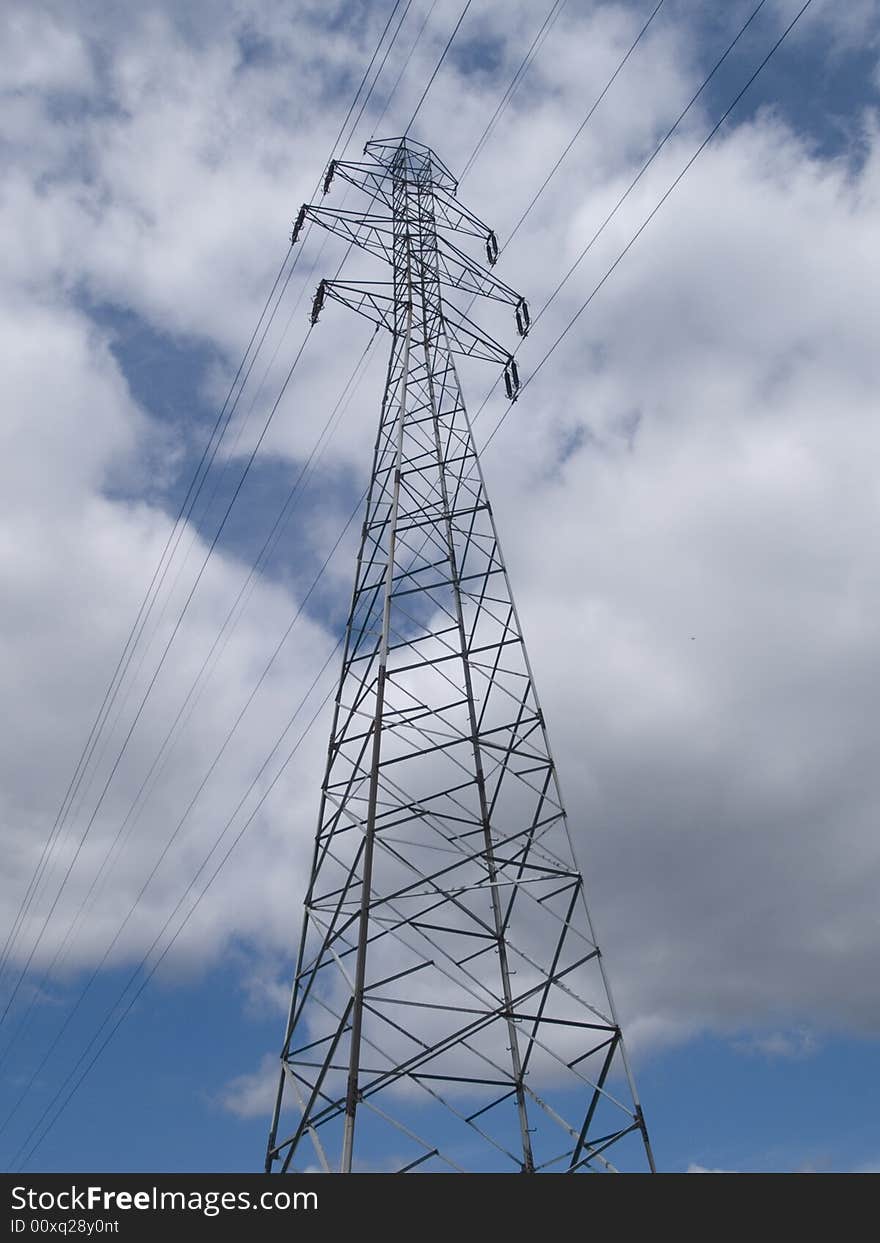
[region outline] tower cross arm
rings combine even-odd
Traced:
[[[393,212],[393,198],[391,177],[388,169],[380,165],[346,161],[333,161],[328,169],[324,184],[324,194],[329,193],[333,181],[337,176],[355,188],[369,194],[375,201],[380,202]]]
[[[390,288],[389,282],[370,282],[354,283],[324,279],[318,286],[311,313],[312,323],[316,323],[327,299],[334,300],[368,319],[378,327],[384,327],[393,333],[395,329],[395,302],[392,296],[382,291]],[[495,363],[508,368],[511,363],[510,354],[505,348],[482,330],[462,312],[448,303],[442,313],[451,352],[459,355]]]
[[[461,290],[499,301],[512,306],[520,306],[524,300],[522,296],[488,271],[444,237],[438,235],[438,267],[441,281]]]
[[[296,241],[303,224],[308,221],[340,237],[350,243],[393,264],[393,220],[389,217],[370,215],[348,210],[326,208],[311,204],[304,204],[298,216],[292,240]]]
[[[297,241],[305,223],[310,222],[394,266],[393,239],[393,216],[366,214],[351,210],[329,208],[312,204],[303,204],[296,220],[292,237],[293,244]],[[521,306],[524,300],[519,294],[480,265],[446,238],[438,235],[438,274],[443,282],[464,292],[482,296],[514,306]]]
[[[352,283],[335,280],[322,280],[317,289],[311,312],[311,323],[316,324],[326,298],[332,299],[367,318],[378,327],[382,326],[393,332],[395,324],[394,316],[395,306],[393,297],[379,291],[389,288],[388,282],[374,282]]]
[[[477,237],[487,241],[490,237],[495,238],[492,229],[454,196],[441,188],[434,186],[434,208],[437,227],[458,233]]]

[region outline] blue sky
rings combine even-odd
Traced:
[[[867,1088],[878,1073],[880,1015],[870,981],[878,945],[873,687],[880,650],[874,628],[880,583],[873,557],[876,348],[878,22],[875,6],[815,2],[718,138],[671,198],[486,452],[486,469],[660,1168],[854,1170],[878,1165],[880,1145]],[[2,691],[17,725],[2,760],[0,810],[10,864],[0,897],[4,925],[11,924],[130,623],[285,248],[291,219],[314,185],[384,19],[386,5],[166,5],[157,0],[124,17],[101,6],[43,2],[3,17],[14,54],[4,72],[5,223],[18,241],[2,293],[8,396],[0,552],[9,600],[0,631]],[[273,1056],[280,1041],[326,728],[321,719],[153,982],[34,1157],[31,1169],[253,1169],[262,1167]],[[361,381],[185,730],[77,934],[1,1070],[3,1113],[20,1093],[134,897],[363,488],[381,388],[385,343],[376,342]],[[0,1034],[4,1049],[116,833],[187,689],[370,334],[333,304],[327,307],[273,423],[23,987]],[[497,270],[539,307],[752,6],[726,5],[723,18],[695,25],[691,4],[670,0]],[[157,931],[334,643],[350,580],[355,532],[351,529],[180,838],[51,1061],[0,1139],[6,1161],[26,1136]],[[460,193],[504,237],[653,6],[570,3]],[[309,241],[244,399],[238,447],[220,454],[214,507],[195,511],[171,574],[173,596],[49,878],[59,881],[167,634],[306,327],[311,291],[342,254]],[[476,0],[419,118],[418,132],[455,169],[464,162],[544,15],[523,2],[504,15]],[[773,0],[529,341],[524,375],[584,299],[799,5]],[[461,8],[440,0],[384,124],[402,128]],[[376,92],[379,109],[429,6],[416,1]],[[47,885],[2,986],[15,979],[49,905]],[[483,364],[462,374],[474,410],[495,377]],[[493,396],[477,427],[484,437],[505,407]],[[378,117],[369,108],[350,148],[356,152]]]
[[[277,1016],[244,1009],[236,970],[220,969],[185,985],[151,988],[104,1055],[100,1065],[41,1148],[35,1168],[60,1171],[243,1170],[257,1168],[268,1130],[265,1116],[232,1120],[216,1101],[216,1084],[226,1081],[230,1065],[246,1064],[253,1049],[270,1047],[277,1038]],[[637,1063],[638,1080],[661,1169],[680,1173],[692,1166],[731,1170],[844,1172],[877,1165],[876,1124],[869,1085],[876,1072],[876,1045],[855,1039],[805,1040],[795,1034],[786,1053],[768,1052],[744,1042],[703,1038]],[[116,973],[106,980],[105,1005],[124,983]]]

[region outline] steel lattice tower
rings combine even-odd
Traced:
[[[331,735],[266,1169],[579,1171],[653,1167],[649,1143],[574,858],[556,774],[454,362],[456,353],[500,363],[511,399],[519,386],[514,359],[443,296],[447,288],[510,303],[522,335],[529,327],[525,301],[451,242],[449,233],[484,239],[490,264],[498,256],[494,234],[456,200],[457,182],[431,149],[405,138],[367,143],[364,163],[331,163],[324,190],[337,175],[372,197],[366,213],[304,205],[292,237],[310,220],[387,261],[393,280],[365,283],[321,281],[311,315],[314,323],[327,297],[341,302],[390,330],[392,344]]]

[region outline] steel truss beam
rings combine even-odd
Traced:
[[[560,790],[454,361],[456,353],[504,365],[509,397],[519,384],[510,354],[451,303],[449,292],[473,293],[512,305],[521,333],[529,327],[525,300],[452,243],[447,233],[483,238],[490,264],[498,254],[494,234],[456,199],[456,180],[431,150],[405,137],[368,143],[365,162],[331,165],[324,191],[337,175],[371,196],[366,213],[305,205],[293,233],[308,219],[390,264],[391,279],[366,283],[321,281],[312,310],[313,322],[329,297],[387,328],[391,349],[334,712],[266,1169],[325,1169],[578,1171],[653,1168],[650,1146],[573,854]]]

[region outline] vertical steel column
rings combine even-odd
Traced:
[[[349,1069],[346,1094],[341,1173],[351,1173],[355,1122],[359,1093],[359,1077],[367,951],[382,735],[382,727],[387,671],[391,601],[394,575],[402,454],[406,418],[409,364],[413,322],[412,241],[405,156],[403,152],[396,164],[395,185],[395,202],[400,204],[400,212],[395,212],[395,284],[400,305],[400,289],[405,295],[400,399],[397,416],[397,447],[392,494],[388,553],[385,580],[375,708],[372,730],[372,748],[359,923],[352,1017]],[[403,249],[403,272],[399,271],[399,251]],[[392,357],[396,344],[392,341]]]
[[[427,285],[429,280],[437,288],[431,292],[436,298],[438,313],[440,300],[436,232],[431,188],[417,187],[417,215],[421,257],[420,272],[423,345],[438,473],[444,513],[444,525],[455,606],[462,671],[468,705],[468,715],[486,858],[490,881],[491,901],[515,1090],[523,1156],[523,1173],[534,1173],[534,1165],[517,1028],[514,1021],[510,969],[504,931],[504,922],[498,888],[498,880],[472,679],[470,670],[460,584],[440,428],[434,380],[435,359],[431,358],[429,348],[428,303]]]
[[[319,810],[319,824],[323,822],[327,798],[327,791],[333,759],[333,748],[339,721],[346,668],[351,648],[358,585],[361,575],[364,549],[362,543],[358,551],[352,597],[346,622],[345,639],[342,657],[342,670],[335,698]],[[305,897],[300,938],[282,1049],[282,1059],[287,1055],[295,1022],[300,979],[303,965],[313,888],[317,874],[320,851],[320,838],[316,837],[313,852],[310,880]],[[375,486],[381,438],[391,393],[395,351],[393,341],[386,374],[379,429],[373,454],[372,470],[367,502],[368,511]],[[276,1157],[275,1149],[285,1087],[285,1069],[282,1061],[271,1121],[264,1169],[270,1174]]]

